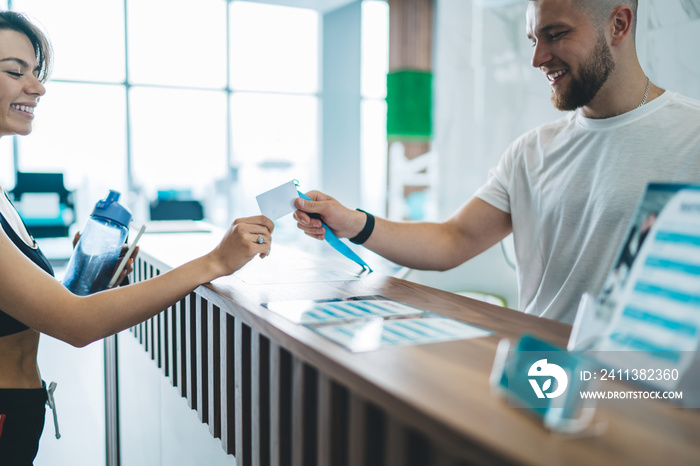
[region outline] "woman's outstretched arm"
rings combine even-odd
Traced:
[[[31,328],[78,347],[118,332],[149,318],[183,298],[198,286],[219,277],[232,274],[257,255],[264,257],[270,253],[270,237],[274,227],[274,223],[263,215],[235,220],[217,246],[207,254],[150,280],[81,297],[71,293],[58,281],[46,273],[24,256],[0,229],[0,309]],[[265,243],[258,243],[258,234],[265,238]]]

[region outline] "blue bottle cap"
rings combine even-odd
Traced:
[[[131,221],[132,215],[130,211],[125,207],[118,203],[120,193],[111,189],[108,195],[105,199],[99,200],[96,204],[91,216],[107,219],[127,227]]]

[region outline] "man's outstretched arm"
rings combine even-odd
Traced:
[[[513,230],[510,214],[502,211],[478,198],[472,198],[444,222],[396,222],[376,217],[372,233],[363,245],[373,251],[393,262],[406,267],[427,270],[446,270],[457,266],[484,251],[501,240]],[[320,219],[314,218],[309,214],[319,214],[324,223],[339,237],[352,238],[359,234],[368,218],[365,213],[347,208],[330,196],[317,191],[306,193],[313,201],[296,200],[297,210],[294,215],[299,227],[309,236],[323,240],[325,233]]]

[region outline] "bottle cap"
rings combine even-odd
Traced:
[[[125,207],[118,203],[120,193],[111,189],[108,195],[105,199],[99,200],[96,204],[91,216],[102,218],[113,221],[127,227],[131,221],[132,215],[130,211]]]

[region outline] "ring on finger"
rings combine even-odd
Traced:
[[[258,234],[257,233],[258,237],[256,242],[259,244],[263,244],[265,243],[265,239],[262,235]]]

